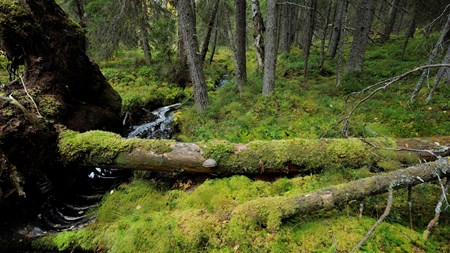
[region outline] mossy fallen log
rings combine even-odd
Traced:
[[[359,168],[363,166],[371,166],[389,170],[400,168],[406,164],[418,163],[424,159],[429,161],[435,158],[431,153],[446,155],[449,149],[442,145],[450,145],[450,137],[443,137],[431,139],[403,139],[397,140],[385,138],[361,139],[352,138],[346,139],[302,139],[263,141],[254,141],[247,144],[234,144],[224,141],[214,141],[199,143],[181,143],[170,140],[159,140],[125,139],[116,134],[100,131],[90,131],[82,134],[72,131],[64,131],[60,133],[59,150],[61,160],[68,164],[73,164],[111,168],[137,170],[169,171],[180,170],[197,173],[210,173],[220,175],[243,174],[252,175],[270,173],[294,173],[307,174],[320,172],[326,168]],[[217,164],[205,164],[206,159],[213,159]],[[419,152],[419,150],[425,149],[430,150]],[[436,146],[439,140],[440,146]]]
[[[271,230],[277,230],[281,224],[282,220],[296,215],[310,213],[320,210],[330,210],[346,204],[352,201],[361,200],[367,197],[377,195],[383,193],[388,192],[390,188],[395,189],[411,187],[420,184],[441,178],[450,176],[450,158],[441,158],[434,162],[425,163],[386,173],[382,173],[375,176],[362,179],[334,186],[314,192],[290,197],[278,196],[280,197],[267,197],[247,202],[235,208],[231,215],[231,222],[237,222],[240,224],[265,224]]]

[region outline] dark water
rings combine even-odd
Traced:
[[[0,252],[36,252],[28,249],[27,240],[51,233],[82,228],[95,221],[95,215],[90,211],[98,206],[103,196],[120,184],[130,179],[133,175],[132,171],[101,168],[90,168],[82,167],[70,171],[67,175],[59,176],[57,181],[46,178],[42,178],[36,183],[40,198],[37,203],[17,203],[17,208],[11,207],[9,212],[1,213],[5,217],[0,217]],[[173,133],[172,127],[174,110],[182,104],[176,104],[159,108],[151,112],[146,118],[151,118],[155,120],[131,127],[127,138],[160,139],[169,139]],[[15,244],[20,245],[17,250],[13,249]]]

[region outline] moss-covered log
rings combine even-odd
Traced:
[[[434,162],[425,163],[403,169],[381,174],[375,176],[354,181],[334,186],[314,192],[291,197],[282,197],[284,196],[262,198],[247,202],[235,208],[232,214],[232,222],[239,222],[239,224],[250,224],[248,223],[266,224],[270,230],[277,230],[282,220],[300,214],[311,213],[321,209],[328,210],[333,209],[346,204],[352,201],[361,200],[367,197],[387,192],[391,187],[394,189],[405,188],[438,179],[440,177],[450,177],[450,158],[442,158]]]
[[[402,139],[396,140],[384,138],[378,138],[362,140],[353,138],[349,139],[300,139],[268,141],[254,141],[247,144],[234,144],[224,141],[215,141],[200,143],[179,143],[167,140],[122,139],[119,135],[101,131],[92,131],[80,134],[72,131],[65,131],[60,134],[59,151],[62,160],[67,163],[123,169],[164,171],[183,170],[190,172],[210,173],[223,175],[229,174],[295,173],[307,174],[319,172],[326,168],[339,168],[344,167],[359,168],[366,165],[388,170],[399,169],[404,165],[417,163],[424,159],[429,161],[435,158],[428,152],[417,152],[412,150],[429,149],[438,154],[445,155],[449,150],[441,145],[450,145],[450,137],[423,139]],[[214,166],[207,166],[203,163],[208,159],[213,159],[218,164]]]

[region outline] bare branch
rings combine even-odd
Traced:
[[[19,77],[25,92],[30,99],[33,104],[35,108],[39,118],[43,118],[43,117],[40,113],[37,105],[35,101],[31,95],[29,93],[27,89],[24,81],[21,75],[19,75]]]
[[[384,212],[374,225],[371,228],[364,237],[350,252],[354,252],[358,250],[367,240],[373,233],[378,226],[383,222],[385,218],[389,215],[393,201],[393,187],[390,187],[389,189],[389,193],[387,203],[387,205]]]
[[[435,211],[435,215],[433,219],[431,220],[427,226],[426,230],[423,233],[423,238],[426,239],[428,238],[432,230],[438,223],[440,216],[441,211],[442,209],[442,205],[444,201],[446,198],[446,193],[449,187],[450,183],[450,179],[448,177],[446,182],[445,187],[443,187],[441,196],[436,206]]]

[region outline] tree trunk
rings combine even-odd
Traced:
[[[275,85],[275,72],[277,57],[277,49],[276,45],[277,39],[277,7],[276,0],[268,0],[266,6],[267,19],[266,22],[266,35],[265,48],[266,52],[264,64],[264,72],[263,81],[262,96],[269,96],[273,94]]]
[[[236,84],[241,94],[242,92],[242,88],[245,82],[247,77],[246,72],[246,35],[247,37],[246,30],[246,0],[235,0],[236,10],[236,61],[237,65],[236,74]]]
[[[198,114],[199,113],[203,112],[207,107],[209,103],[208,98],[202,63],[198,49],[198,42],[197,38],[196,29],[193,25],[196,22],[194,20],[195,16],[193,12],[192,4],[190,0],[179,0],[177,3],[177,9],[182,26],[181,28],[187,56],[187,58],[190,69],[194,90],[194,98]]]
[[[345,33],[345,28],[347,21],[347,15],[348,10],[347,10],[349,2],[348,0],[344,0],[345,4],[345,6],[343,19],[341,25],[340,29],[341,27],[340,35],[338,43],[338,62],[336,78],[336,86],[340,86],[341,80],[342,80],[343,68],[343,53],[344,49]]]
[[[400,1],[401,0],[393,0],[389,9],[388,18],[388,20],[385,26],[383,33],[381,37],[381,43],[384,43],[388,41],[390,37],[390,35],[393,31],[394,26],[396,21],[396,19],[398,12]]]
[[[254,29],[254,33],[253,35],[256,52],[257,60],[259,69],[262,70],[264,69],[264,59],[265,55],[264,44],[264,37],[265,29],[263,19],[260,10],[260,5],[259,0],[251,0],[252,17]]]
[[[149,27],[148,21],[148,17],[147,13],[148,11],[148,7],[146,1],[146,0],[140,1],[142,0],[140,0],[136,2],[137,8],[141,17],[139,22],[140,32],[141,41],[143,49],[145,62],[148,65],[152,64],[151,63],[151,52],[149,44],[148,35],[149,37],[148,25]]]
[[[372,21],[375,9],[375,5],[373,0],[360,0],[356,23],[357,27],[354,33],[352,45],[349,56],[347,60],[346,70],[349,72],[362,70],[363,65],[365,56],[366,47],[369,37],[371,26]]]
[[[344,0],[342,1],[338,1],[337,9],[336,10],[336,14],[334,18],[333,29],[332,27],[331,35],[328,47],[328,55],[331,59],[335,58],[338,47],[338,44],[341,37],[341,31],[345,30],[343,29],[342,29],[344,17],[346,16],[347,8],[348,4],[348,0]]]
[[[415,2],[414,7],[413,13],[411,19],[410,24],[408,27],[408,29],[405,35],[405,39],[404,44],[402,50],[402,59],[404,59],[405,52],[410,38],[413,38],[416,28],[418,16],[418,2]]]
[[[210,56],[209,61],[210,65],[212,63],[215,53],[217,44],[218,32],[217,28],[215,28],[214,33],[214,38],[213,45]]]
[[[437,87],[441,81],[443,77],[445,78],[446,76],[447,80],[450,80],[450,72],[448,67],[441,67],[436,75],[434,80],[434,84],[426,99],[426,103],[428,103],[430,102],[435,91]],[[450,62],[450,45],[449,43],[446,54],[443,59],[442,64],[449,64]]]
[[[171,171],[181,169],[188,172],[218,174],[216,175],[278,173],[294,173],[307,174],[320,172],[324,169],[333,168],[359,168],[365,165],[379,167],[415,163],[422,160],[432,160],[436,158],[425,149],[434,150],[436,154],[444,156],[449,154],[450,150],[442,147],[445,145],[450,146],[450,137],[445,137],[425,139],[402,139],[394,140],[382,138],[378,138],[364,140],[356,139],[300,139],[269,141],[254,141],[247,144],[234,144],[223,141],[214,141],[202,144],[190,143],[178,143],[168,140],[123,139],[119,136],[108,132],[94,131],[81,134],[69,130],[60,134],[59,147],[60,157],[68,164],[135,170]],[[216,165],[212,163],[204,165],[207,159],[215,159]],[[418,149],[424,150],[420,152],[411,152]],[[439,142],[441,146],[437,146],[434,142]],[[382,146],[388,148],[376,148]]]
[[[333,4],[333,0],[329,0],[328,3],[327,11],[326,13],[324,22],[323,27],[323,31],[321,41],[320,55],[319,66],[319,72],[322,72],[323,66],[325,59],[325,46],[328,28],[328,25],[332,9]]]
[[[289,52],[290,48],[289,37],[290,39],[290,6],[288,3],[284,3],[280,5],[281,7],[280,19],[279,40],[279,50],[281,53],[285,53]]]
[[[214,4],[211,11],[208,22],[207,27],[207,29],[202,48],[201,55],[201,60],[204,61],[206,61],[205,60],[209,45],[211,34],[214,27],[214,25],[219,7],[220,0],[214,0]]]
[[[427,65],[432,64],[438,55],[438,52],[440,48],[442,48],[444,42],[444,38],[445,38],[450,29],[450,15],[449,13],[447,20],[439,38],[430,54]],[[415,103],[419,95],[419,93],[423,85],[428,74],[428,70],[424,70],[415,88],[412,93],[410,100],[410,103]]]
[[[317,0],[309,0],[307,1],[308,13],[306,21],[306,29],[304,37],[303,50],[302,52],[304,60],[304,84],[306,84],[307,80],[308,63],[309,59],[310,52],[315,26],[315,17],[317,4]]]
[[[232,219],[238,220],[239,224],[247,224],[244,222],[257,222],[261,224],[267,225],[268,229],[272,231],[278,230],[281,220],[293,217],[302,214],[308,214],[320,210],[329,210],[337,208],[356,200],[358,201],[368,197],[388,192],[391,189],[407,188],[444,177],[449,177],[448,172],[450,169],[450,159],[442,159],[441,161],[420,164],[403,169],[381,174],[375,176],[354,181],[334,186],[310,193],[289,197],[282,196],[274,197],[265,197],[247,202],[236,207],[231,214]]]

